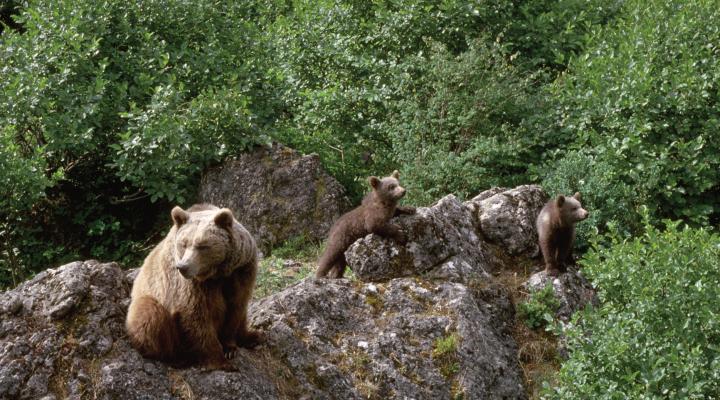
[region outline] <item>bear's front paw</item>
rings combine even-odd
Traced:
[[[264,341],[264,335],[260,331],[252,330],[248,331],[238,335],[237,341],[240,347],[251,349],[263,343]]]
[[[397,243],[401,245],[404,245],[408,243],[407,235],[401,231],[398,231],[394,238]]]
[[[407,207],[402,207],[402,212],[406,214],[415,214],[416,212],[416,208],[411,206],[405,206]]]
[[[238,354],[239,348],[235,343],[229,343],[231,344],[227,344],[223,345],[223,349],[225,358],[228,360],[233,359]]]
[[[547,276],[555,277],[559,276],[561,272],[558,268],[554,267],[547,267],[545,270],[545,272]]]
[[[202,371],[209,371],[220,370],[230,372],[236,372],[240,370],[227,360],[223,359],[222,361],[211,361],[204,364],[201,368]]]

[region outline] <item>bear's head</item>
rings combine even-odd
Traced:
[[[233,235],[234,226],[237,222],[230,209],[219,209],[213,206],[204,207],[197,211],[193,211],[192,207],[188,212],[177,206],[170,212],[174,223],[174,235],[171,231],[173,266],[184,278],[202,281],[215,277],[226,275],[228,264],[234,256],[235,242]]]
[[[590,213],[581,206],[581,194],[577,191],[572,197],[568,197],[561,195],[558,196],[555,203],[560,211],[560,216],[562,223],[567,225],[577,223],[575,222],[581,221],[587,218]]]
[[[385,202],[396,202],[404,196],[406,192],[404,188],[400,186],[399,179],[399,173],[396,169],[390,176],[381,179],[372,175],[368,180],[372,189],[379,198]]]

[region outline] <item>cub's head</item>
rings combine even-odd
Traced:
[[[403,187],[400,186],[399,179],[399,173],[396,169],[390,176],[381,179],[372,175],[369,179],[369,183],[373,190],[379,198],[385,201],[391,201],[389,202],[397,201],[405,195],[406,191]]]
[[[568,224],[572,224],[587,218],[590,213],[581,206],[581,194],[577,192],[571,197],[567,197],[560,194],[555,201],[557,206],[560,211],[560,217],[563,223]]]
[[[171,253],[173,257],[173,266],[184,278],[202,281],[214,277],[223,272],[223,268],[231,256],[233,249],[233,240],[232,235],[233,225],[236,221],[230,209],[219,209],[213,206],[194,207],[187,211],[177,206],[171,212],[175,233],[170,236]]]

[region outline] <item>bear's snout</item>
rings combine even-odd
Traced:
[[[582,212],[580,216],[580,220],[584,220],[589,217],[589,212],[586,210],[582,210]]]
[[[181,261],[182,262],[180,262],[176,264],[176,268],[181,275],[185,278],[187,279],[191,278],[190,274],[191,270],[190,266],[191,267],[190,263]]]

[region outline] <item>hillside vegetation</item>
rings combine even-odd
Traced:
[[[717,227],[720,220],[720,12],[717,1],[616,0],[502,1],[355,0],[199,1],[174,0],[9,0],[0,9],[0,163],[0,287],[10,287],[45,268],[79,258],[95,258],[137,265],[167,227],[167,214],[174,204],[191,205],[202,169],[253,146],[277,141],[306,153],[318,152],[325,168],[343,184],[356,202],[363,194],[366,176],[400,169],[408,192],[407,204],[427,205],[449,192],[466,199],[489,187],[540,183],[550,195],[580,191],[591,218],[579,225],[578,248],[589,252],[583,264],[604,298],[602,307],[572,328],[571,357],[560,372],[558,386],[546,393],[553,398],[704,398],[717,396],[719,317],[717,297]],[[603,340],[586,341],[586,332],[604,332]],[[666,325],[683,322],[683,327],[666,330]]]

